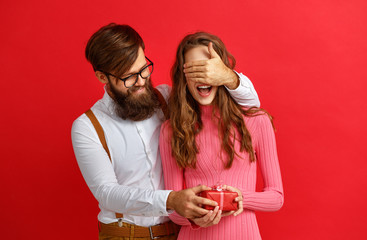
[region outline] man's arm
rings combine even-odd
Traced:
[[[239,84],[236,89],[231,89],[225,85],[227,89],[235,101],[240,105],[248,107],[260,107],[260,101],[258,97],[257,93],[252,83],[249,78],[248,78],[244,75],[242,73],[238,73],[234,71],[234,72],[239,80]]]
[[[173,209],[177,213],[182,216],[186,218],[193,218],[200,217],[208,213],[209,211],[198,206],[201,205],[207,205],[216,206],[217,204],[216,202],[196,195],[205,190],[211,190],[211,188],[203,185],[198,186],[178,191],[172,191],[169,195],[167,201],[167,209]]]
[[[117,181],[113,166],[110,161],[106,152],[103,148],[93,127],[87,117],[83,115],[73,123],[72,132],[72,141],[75,154],[79,167],[86,182],[89,188],[101,206],[117,213],[129,214],[139,216],[159,216],[168,215],[166,208],[166,201],[171,191],[163,190],[158,190],[144,189],[121,185]]]
[[[210,56],[210,60],[203,60],[185,63],[184,70],[186,78],[194,81],[208,84],[214,86],[219,86],[224,85],[238,104],[248,107],[260,107],[260,102],[258,96],[254,87],[250,80],[243,74],[239,74],[226,66],[223,62],[220,57],[215,51],[212,46],[212,43],[209,43],[208,49]]]

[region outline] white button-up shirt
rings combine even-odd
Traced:
[[[115,114],[114,108],[115,104],[106,91],[103,98],[96,102],[91,109],[102,126],[111,157],[112,163],[103,147],[93,126],[88,117],[84,114],[75,120],[72,127],[72,141],[75,154],[79,167],[86,182],[94,196],[99,201],[100,212],[97,219],[106,224],[117,221],[114,213],[123,213],[123,221],[129,223],[141,226],[152,226],[168,221],[168,213],[166,209],[166,200],[171,190],[164,190],[164,182],[158,145],[159,139],[160,127],[164,120],[163,112],[159,110],[148,119],[141,121],[124,120]],[[234,90],[229,90],[232,96],[239,104],[247,106],[259,106],[260,104],[257,94],[250,80],[240,73],[240,86]],[[171,88],[167,85],[161,85],[157,88],[167,100]]]

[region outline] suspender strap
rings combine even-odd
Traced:
[[[163,112],[166,119],[170,118],[169,117],[169,115],[167,103],[160,91],[158,89],[154,88],[154,91],[157,96],[161,106],[162,112]]]
[[[109,150],[107,145],[106,140],[103,129],[98,120],[94,114],[91,109],[90,109],[85,112],[86,115],[90,120],[94,127],[96,131],[100,141],[108,156],[112,164],[112,161]],[[154,91],[157,96],[161,106],[161,108],[166,118],[167,120],[169,116],[168,111],[168,107],[166,102],[162,94],[155,88],[154,87]],[[123,218],[123,214],[119,213],[115,213],[117,219],[118,218]]]
[[[98,120],[92,111],[90,109],[85,112],[85,113],[92,123],[98,135],[99,139],[109,158],[112,164],[112,161],[108,147],[106,141],[103,129]],[[123,214],[117,213],[115,213],[116,218],[123,218]]]
[[[109,150],[107,146],[105,137],[103,129],[99,122],[92,111],[90,109],[85,112],[85,113],[92,123],[98,135],[100,141],[103,147],[108,155],[109,158],[111,162],[112,162]]]

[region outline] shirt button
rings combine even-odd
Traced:
[[[138,133],[142,133],[142,130],[140,129],[138,129]]]
[[[162,215],[163,215],[163,212],[162,211],[158,212]]]

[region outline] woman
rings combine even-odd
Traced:
[[[183,64],[197,60],[204,67],[206,62],[214,55],[218,54],[226,66],[233,70],[235,64],[235,60],[218,37],[204,32],[199,32],[187,36],[182,40],[178,48],[175,63],[172,69],[173,87],[169,101],[170,119],[162,125],[160,139],[160,148],[166,189],[181,190],[184,186],[191,187],[201,184],[209,186],[215,185],[219,182],[224,184],[227,190],[238,192],[239,196],[237,199],[239,207],[237,211],[222,213],[217,207],[206,215],[195,219],[186,219],[175,213],[170,214],[171,220],[182,226],[178,239],[261,239],[254,211],[276,211],[283,205],[283,190],[279,165],[277,156],[274,132],[270,116],[263,110],[254,108],[245,109],[235,103],[224,86],[212,86],[190,80],[192,74],[183,71]],[[261,169],[264,182],[264,188],[262,192],[256,192],[256,172],[257,162]]]

